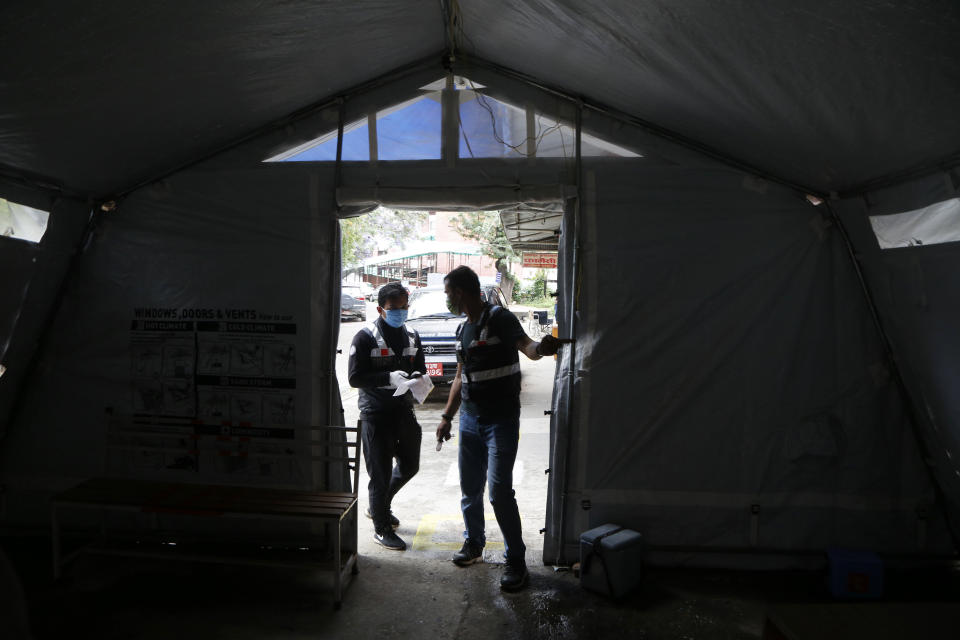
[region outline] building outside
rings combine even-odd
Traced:
[[[398,281],[410,288],[426,287],[430,273],[446,274],[455,267],[462,265],[470,266],[484,281],[494,281],[497,275],[494,259],[482,254],[480,243],[463,238],[457,231],[452,222],[456,212],[430,212],[419,230],[422,240],[408,242],[404,248],[386,250],[364,260],[359,267],[346,274],[345,281],[364,282],[376,289],[390,281]]]
[[[457,266],[465,265],[476,271],[482,282],[495,283],[497,275],[494,259],[484,255],[480,244],[459,234],[453,223],[456,212],[431,211],[418,230],[421,239],[407,242],[404,248],[392,248],[379,250],[377,255],[364,259],[361,265],[344,273],[344,283],[363,285],[375,290],[388,282],[399,281],[410,289],[427,286],[431,273],[445,274]],[[555,291],[557,278],[556,251],[546,251],[521,252],[521,257],[512,264],[511,271],[517,276],[519,287],[529,287],[541,269],[545,273],[549,291]],[[552,264],[538,264],[536,258],[552,258]],[[523,252],[529,254],[525,260],[522,256]]]

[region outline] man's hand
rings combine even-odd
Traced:
[[[541,340],[536,352],[543,356],[551,356],[556,354],[560,348],[561,342],[555,337],[551,335],[546,335]]]
[[[389,373],[389,384],[394,387],[398,387],[402,381],[406,380],[410,376],[405,372],[400,370],[396,370]]]
[[[451,433],[452,425],[450,420],[446,418],[442,418],[436,430],[436,438],[438,442],[443,441],[448,441],[451,437]]]

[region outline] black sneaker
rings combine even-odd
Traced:
[[[391,550],[406,550],[406,545],[404,541],[396,535],[393,530],[386,531],[388,532],[374,534],[374,541],[384,547]]]
[[[519,591],[526,587],[529,581],[529,573],[523,559],[516,561],[512,561],[508,560],[500,580],[500,588],[505,591],[512,592]]]
[[[400,521],[389,511],[389,523],[393,529],[397,529],[400,525]],[[366,517],[372,519],[372,514],[368,506],[365,512]]]
[[[465,567],[475,563],[483,561],[483,548],[478,546],[467,540],[466,540],[459,552],[455,553],[452,559],[453,563],[458,566]]]

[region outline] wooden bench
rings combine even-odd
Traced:
[[[355,427],[311,427],[320,439],[300,440],[301,445],[311,448],[322,447],[322,455],[308,455],[310,461],[350,471],[350,492],[318,491],[290,488],[240,486],[122,477],[94,477],[52,497],[51,514],[54,577],[59,578],[63,564],[81,552],[144,557],[168,558],[172,556],[191,561],[297,567],[302,568],[323,566],[332,569],[334,608],[340,609],[343,590],[352,575],[357,574],[357,536],[358,522],[357,493],[359,478],[360,434],[359,425]],[[305,553],[303,548],[264,553],[262,549],[237,551],[228,544],[193,544],[191,549],[172,541],[180,537],[159,531],[154,545],[143,544],[143,531],[137,531],[136,540],[120,538],[107,540],[106,511],[123,511],[150,514],[155,518],[164,515],[204,518],[246,518],[323,523],[329,547],[306,548],[314,553]],[[85,546],[66,557],[61,555],[60,511],[65,508],[85,508],[101,510],[101,536],[95,543]],[[141,428],[163,424],[128,422],[121,419],[120,426],[130,426],[125,432],[157,434],[155,430],[137,431]],[[122,450],[150,448],[142,441],[136,444],[113,444]],[[201,449],[195,438],[187,438],[186,451],[195,453]],[[160,438],[158,448],[169,449],[169,443]],[[227,448],[217,451],[232,454],[236,450]],[[231,436],[215,436],[222,442]],[[174,455],[185,453],[175,447]]]

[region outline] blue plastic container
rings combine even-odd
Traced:
[[[868,599],[881,597],[883,593],[884,570],[882,560],[874,552],[845,549],[832,547],[827,549],[827,553],[829,573],[828,579],[830,592],[833,597],[848,599]]]
[[[628,594],[639,586],[643,572],[642,560],[643,542],[641,533],[612,524],[605,524],[582,533],[580,537],[580,581],[583,588],[614,598],[621,598]]]

